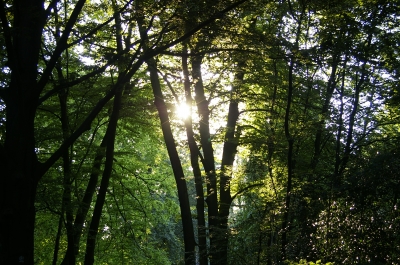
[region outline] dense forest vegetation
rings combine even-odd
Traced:
[[[0,264],[156,264],[267,264],[400,264],[400,50],[400,0],[220,0],[216,1],[172,0],[2,0],[0,4],[1,33],[0,68]]]

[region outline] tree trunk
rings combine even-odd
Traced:
[[[106,195],[111,177],[113,167],[116,132],[122,101],[122,97],[126,80],[123,69],[125,68],[123,55],[118,61],[119,74],[117,84],[115,84],[116,88],[116,92],[108,126],[104,140],[106,148],[105,157],[106,159],[99,191],[97,197],[88,233],[85,257],[85,265],[91,265],[94,263],[95,249],[95,245],[99,228],[102,212],[106,197]],[[123,50],[121,22],[120,15],[117,10],[116,2],[112,0],[113,7],[115,14],[114,16],[115,20],[116,35],[117,53],[120,54]],[[74,252],[74,256],[78,254],[79,240],[76,243],[76,249]]]
[[[187,189],[186,181],[180,159],[176,147],[169,120],[167,109],[162,92],[156,68],[156,64],[154,59],[150,59],[148,62],[152,86],[155,99],[155,104],[157,108],[159,115],[163,133],[175,179],[177,187],[181,213],[185,248],[185,264],[189,265],[194,264],[195,243],[194,232]]]
[[[219,242],[219,259],[218,264],[227,264],[228,256],[228,239],[229,235],[228,224],[228,220],[232,199],[230,186],[233,170],[233,165],[237,151],[238,141],[239,136],[236,127],[239,114],[239,110],[238,106],[239,102],[239,88],[243,80],[245,63],[240,61],[237,66],[237,70],[231,92],[231,96],[228,113],[222,157],[220,179],[220,185],[219,189],[220,193],[219,210],[219,234],[218,238]]]
[[[209,253],[211,262],[219,260],[218,253],[218,246],[217,231],[219,222],[218,217],[218,210],[217,187],[214,153],[212,145],[209,124],[209,105],[205,95],[201,72],[202,56],[192,58],[192,75],[195,86],[195,98],[200,118],[199,124],[200,140],[203,153],[203,166],[206,174],[207,194],[206,202],[208,207],[208,220],[210,244],[210,253]]]
[[[282,226],[282,232],[281,255],[281,260],[285,260],[286,258],[287,235],[289,231],[290,224],[289,215],[291,195],[293,174],[293,150],[294,140],[290,132],[290,126],[289,122],[290,118],[290,112],[292,100],[293,92],[293,74],[294,60],[292,57],[290,64],[289,70],[288,85],[288,90],[287,103],[285,117],[284,126],[285,132],[285,136],[288,142],[287,165],[288,170],[287,177],[286,192],[284,213],[283,217]]]
[[[92,219],[90,225],[87,239],[85,259],[85,265],[92,265],[94,262],[94,255],[96,239],[99,228],[100,221],[103,207],[105,200],[106,194],[111,176],[114,158],[114,148],[117,125],[118,122],[121,105],[123,89],[123,85],[121,83],[117,89],[114,101],[112,112],[106,134],[107,138],[105,139],[106,143],[106,158],[105,165],[101,182],[99,190],[94,208]]]
[[[80,240],[82,233],[84,223],[92,201],[93,195],[97,186],[102,161],[105,155],[106,141],[108,138],[107,132],[104,136],[102,141],[95,156],[92,168],[92,172],[85,191],[84,196],[78,207],[73,224],[73,237],[73,244],[68,244],[66,253],[62,262],[60,263],[63,265],[74,265],[76,262],[76,258],[79,253]]]
[[[207,250],[206,226],[205,219],[204,208],[205,204],[204,200],[203,181],[200,168],[199,161],[199,149],[197,145],[195,140],[194,135],[192,124],[191,110],[192,106],[192,99],[189,75],[188,64],[188,59],[187,55],[182,57],[182,66],[184,77],[184,87],[186,99],[186,104],[190,109],[190,113],[185,122],[186,131],[190,153],[190,158],[195,182],[196,196],[197,227],[198,238],[199,258],[200,265],[208,265]],[[187,54],[186,43],[184,44],[185,48],[184,53]]]
[[[285,136],[287,140],[288,144],[287,163],[287,181],[286,188],[285,205],[282,226],[281,256],[281,260],[285,260],[287,257],[287,253],[286,249],[287,245],[287,235],[290,229],[289,211],[290,211],[291,196],[293,176],[294,166],[294,140],[290,130],[290,119],[291,105],[293,100],[294,82],[294,75],[293,75],[295,63],[295,56],[293,53],[290,58],[288,77],[288,87],[286,107],[285,114],[284,126]],[[302,6],[302,11],[296,19],[298,24],[297,23],[296,37],[294,45],[294,50],[298,50],[302,24],[304,18],[305,10],[305,5]]]
[[[7,45],[7,51],[10,68],[12,72],[10,85],[6,90],[5,100],[7,105],[6,112],[6,132],[4,148],[2,150],[4,159],[0,163],[1,172],[0,185],[0,264],[7,264],[34,263],[34,233],[35,211],[34,204],[38,180],[36,173],[38,163],[35,151],[34,126],[34,119],[36,111],[37,97],[35,93],[36,88],[37,67],[43,21],[43,1],[31,1],[16,1],[14,7],[14,21],[12,31],[8,28],[4,7],[1,7],[3,30]]]
[[[322,107],[321,114],[321,120],[317,123],[317,127],[316,134],[314,142],[314,151],[311,163],[311,168],[314,172],[316,168],[320,158],[321,152],[321,148],[323,132],[325,125],[325,121],[327,117],[329,109],[330,102],[332,98],[334,90],[336,86],[336,74],[339,62],[339,56],[335,55],[333,60],[331,73],[327,84],[327,88],[324,102]]]
[[[195,241],[193,223],[191,213],[186,181],[181,162],[178,154],[169,119],[168,109],[165,103],[157,70],[157,64],[154,58],[152,57],[146,60],[147,63],[156,106],[159,116],[163,134],[175,179],[176,182],[180,207],[182,221],[185,251],[185,264],[190,265],[195,264]],[[144,26],[143,17],[138,17],[137,21],[141,37],[144,42],[143,46],[145,51],[148,49],[147,45],[148,39],[147,30]],[[137,1],[137,7],[140,12],[141,8]]]

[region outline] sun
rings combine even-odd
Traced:
[[[186,120],[191,115],[191,111],[190,107],[187,104],[183,103],[179,103],[175,108],[175,112],[178,118],[182,120]]]

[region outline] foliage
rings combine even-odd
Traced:
[[[287,262],[288,265],[302,265],[300,264],[309,265],[316,265],[318,264],[325,265],[323,264],[327,265],[331,265],[335,264],[330,262],[326,263],[322,263],[321,260],[316,261],[315,263],[313,262],[308,262],[305,260],[301,260],[297,263],[298,262]]]
[[[9,264],[22,257],[29,264],[192,264],[196,261],[200,264],[398,264],[400,250],[399,171],[400,120],[399,59],[399,2],[375,0],[317,1],[190,1],[89,1],[74,0],[70,1],[32,1],[29,7],[8,0],[1,3],[0,74],[0,263]]]

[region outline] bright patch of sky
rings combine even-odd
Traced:
[[[79,55],[80,53],[79,59],[80,57],[80,61],[82,61],[85,65],[89,66],[94,65],[96,64],[95,60],[94,60],[90,57],[85,56],[81,55],[84,53],[85,47],[84,49],[83,45],[76,45],[74,48]]]

